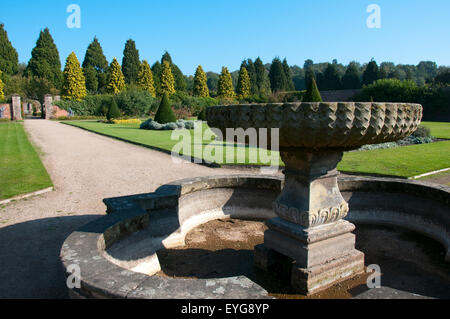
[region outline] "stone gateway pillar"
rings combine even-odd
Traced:
[[[47,119],[50,119],[52,115],[53,110],[52,109],[53,99],[52,95],[47,94],[46,96],[45,94],[44,101],[43,112],[45,117],[43,118]]]
[[[15,95],[12,95],[11,114],[11,118],[13,121],[16,120],[23,120],[22,118],[22,114],[21,112],[22,108],[21,101],[21,97],[17,94],[13,94]]]

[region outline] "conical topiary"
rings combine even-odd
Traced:
[[[108,121],[112,121],[113,119],[117,119],[121,117],[120,111],[115,100],[116,99],[113,99],[111,104],[106,115]]]
[[[311,78],[307,91],[304,96],[302,100],[304,102],[321,102],[323,101],[321,97],[320,93],[315,80],[314,78]]]
[[[165,93],[162,98],[161,103],[155,116],[155,121],[161,124],[171,123],[172,122],[176,122],[176,117],[170,105],[169,98],[167,93]]]

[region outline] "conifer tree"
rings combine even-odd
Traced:
[[[28,75],[46,79],[57,88],[60,88],[62,80],[61,63],[59,53],[48,28],[45,28],[44,31],[41,31],[35,47],[32,51],[30,60],[25,73]]]
[[[62,97],[64,99],[80,101],[86,97],[86,87],[84,74],[79,62],[74,52],[73,52],[67,57],[65,68],[63,74]]]
[[[123,51],[124,56],[122,62],[122,71],[124,75],[127,84],[136,83],[139,73],[139,69],[141,64],[139,56],[139,52],[136,48],[135,40],[130,39],[125,43],[124,53]]]
[[[161,62],[162,65],[166,60],[169,64],[174,78],[174,87],[176,91],[185,91],[186,89],[186,82],[185,77],[182,72],[178,67],[177,65],[173,63],[172,59],[169,53],[166,51],[162,57]]]
[[[257,93],[261,96],[266,96],[270,94],[271,92],[270,80],[269,79],[268,74],[264,65],[261,59],[258,57],[255,61],[254,65],[255,67],[256,82],[257,88]]]
[[[97,72],[92,66],[88,66],[90,67],[83,68],[83,73],[85,77],[86,85],[86,89],[90,92],[96,94],[99,90],[99,81]]]
[[[251,95],[258,95],[259,93],[256,74],[256,69],[255,65],[251,59],[247,59],[242,62],[241,67],[245,67],[248,73],[248,75],[250,79]]]
[[[292,79],[292,75],[290,67],[287,62],[286,57],[283,61],[283,68],[285,76],[286,83],[284,89],[284,90],[289,91],[294,91],[295,89],[295,87]]]
[[[338,90],[340,89],[342,85],[341,78],[335,63],[331,64],[328,64],[324,72],[324,76],[322,86],[322,90]]]
[[[176,122],[176,117],[170,105],[169,96],[167,93],[164,93],[159,107],[155,116],[155,121],[161,124],[171,123],[172,122]]]
[[[322,99],[318,88],[316,83],[315,78],[311,78],[311,80],[308,86],[307,91],[304,96],[302,100],[304,102],[322,102]]]
[[[345,74],[342,79],[342,84],[344,89],[359,89],[361,88],[361,84],[359,71],[357,66],[355,62],[351,62],[348,66],[346,70]]]
[[[155,98],[156,94],[154,83],[153,75],[150,66],[146,60],[144,60],[141,64],[139,72],[138,77],[137,83],[140,88],[147,91]]]
[[[207,77],[201,66],[202,65],[199,65],[195,73],[194,79],[193,94],[194,96],[201,97],[209,97],[209,90],[207,84]]]
[[[167,93],[168,97],[172,95],[176,92],[175,87],[175,83],[174,79],[169,62],[168,61],[164,61],[162,66],[162,70],[160,80],[160,95],[163,95]]]
[[[116,58],[114,58],[108,70],[107,79],[107,83],[106,88],[107,92],[113,94],[117,94],[121,92],[125,87],[125,81],[124,76],[121,70],[120,64],[118,62]]]
[[[87,89],[91,92],[96,93],[104,88],[106,84],[107,76],[108,62],[104,54],[101,46],[98,39],[95,37],[88,47],[86,51],[85,57],[82,65],[83,69],[86,79],[86,85]],[[93,71],[95,71],[96,79],[94,79]]]
[[[8,38],[8,36],[3,24],[0,24],[0,71],[7,75],[15,75],[18,71],[18,54],[16,50],[12,45]]]
[[[271,84],[271,88],[273,92],[282,91],[284,91],[286,87],[286,78],[285,71],[281,62],[279,58],[275,58],[272,62],[272,64],[270,68],[269,76]]]
[[[0,69],[0,99],[1,101],[4,97],[4,85],[2,79],[1,80],[2,75],[2,71]]]
[[[363,74],[362,80],[362,84],[365,85],[369,85],[378,80],[379,71],[377,63],[373,60],[371,60],[368,64]]]
[[[240,70],[239,75],[236,92],[237,91],[238,99],[244,99],[250,96],[251,93],[251,89],[250,78],[247,70],[243,65]]]
[[[218,96],[225,99],[230,98],[235,98],[235,94],[231,75],[226,67],[222,67],[222,71],[220,77],[219,76],[218,89]]]

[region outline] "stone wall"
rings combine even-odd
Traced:
[[[11,119],[11,105],[9,104],[0,104],[0,118],[3,119]]]

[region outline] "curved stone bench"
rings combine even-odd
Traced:
[[[264,220],[275,217],[271,204],[281,191],[283,179],[271,176],[238,175],[195,178],[166,184],[153,193],[103,200],[108,208],[107,215],[83,227],[68,237],[61,250],[61,259],[66,271],[66,276],[70,275],[70,265],[79,265],[81,270],[81,288],[70,289],[71,297],[100,298],[184,298],[188,299],[207,298],[268,298],[267,291],[244,276],[214,279],[184,279],[153,276],[161,269],[156,252],[160,250],[184,245],[185,236],[192,229],[206,222],[220,218],[230,218]],[[446,260],[450,262],[450,211],[450,188],[418,182],[384,178],[344,177],[339,180],[339,186],[343,195],[350,205],[350,212],[347,219],[359,223],[384,224],[401,226],[426,235],[440,242],[447,251]]]

